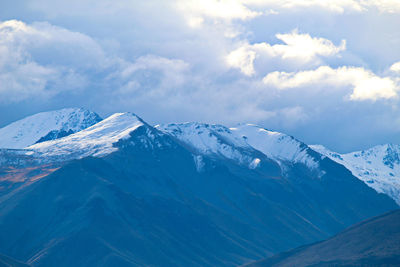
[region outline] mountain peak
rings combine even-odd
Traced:
[[[131,133],[139,127],[145,125],[145,122],[133,113],[128,112],[124,113],[116,113],[97,123],[83,130],[65,137],[32,145],[28,147],[30,149],[40,153],[44,156],[51,157],[58,157],[56,156],[68,157],[72,155],[74,158],[78,158],[91,155],[94,156],[102,156],[110,153],[118,149],[112,145],[122,139],[129,138]]]
[[[248,147],[248,144],[244,140],[233,135],[231,130],[226,127],[221,125],[201,123],[195,122],[189,122],[185,123],[175,124],[175,123],[164,125],[158,125],[157,128],[161,130],[169,133],[173,135],[182,141],[191,145],[197,150],[202,153],[218,153],[218,143],[224,142],[239,147]]]
[[[12,123],[0,129],[0,148],[8,148],[19,149],[41,142],[55,139],[72,134],[88,127],[102,120],[100,116],[93,112],[82,108],[66,108],[64,109],[38,113]]]
[[[260,151],[272,159],[279,160],[290,161],[296,163],[303,163],[310,167],[314,168],[318,166],[317,162],[309,152],[309,148],[307,145],[291,136],[279,132],[271,131],[253,124],[241,124],[236,127],[230,128],[232,132],[246,140],[249,145]]]
[[[188,122],[188,123],[157,125],[156,128],[163,132],[168,134],[176,138],[192,151],[196,155],[205,155],[215,157],[221,157],[232,160],[241,164],[249,166],[251,168],[256,168],[259,162],[250,151],[253,150],[244,140],[235,136],[230,129],[224,126],[220,125],[209,124],[193,122]]]
[[[157,126],[160,130],[172,135],[188,146],[193,147],[196,153],[211,155],[217,155],[234,160],[242,164],[246,164],[251,168],[256,168],[260,160],[258,152],[275,161],[290,161],[296,163],[303,163],[310,167],[314,168],[318,167],[317,160],[310,154],[308,146],[292,137],[278,132],[270,131],[253,124],[241,124],[231,129],[221,125],[214,125],[199,123],[183,123],[181,124],[172,124]]]

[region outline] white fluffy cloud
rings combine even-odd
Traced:
[[[270,73],[264,77],[263,81],[266,85],[273,86],[280,89],[297,88],[301,88],[315,86],[319,87],[323,86],[328,87],[350,87],[352,91],[349,97],[352,100],[369,100],[388,99],[393,98],[398,96],[399,86],[391,77],[380,77],[370,71],[357,67],[342,67],[335,69],[328,66],[322,66],[317,69],[290,73],[284,72],[274,72]]]
[[[86,35],[74,32],[45,23],[38,23],[28,24],[15,20],[0,22],[0,101],[8,103],[13,102],[19,102],[29,98],[36,98],[49,99],[60,93],[68,91],[72,93],[100,83],[103,88],[111,88],[116,92],[122,93],[125,97],[133,92],[149,96],[157,90],[158,94],[167,92],[162,89],[180,86],[184,81],[184,73],[188,68],[188,64],[181,60],[175,60],[152,55],[142,56],[133,61],[129,61],[118,57],[112,57],[106,53],[98,42]]]
[[[251,6],[266,7],[278,9],[294,9],[315,8],[319,8],[331,11],[332,12],[343,13],[347,11],[358,12],[365,12],[372,8],[377,8],[380,12],[395,13],[400,12],[400,5],[399,1],[395,0],[326,0],[322,1],[318,0],[249,0],[247,1],[239,1],[243,4],[246,4]]]
[[[245,4],[245,1],[231,0],[204,0],[200,2],[193,0],[184,0],[177,2],[177,7],[180,9],[192,18],[200,18],[207,17],[227,20],[238,19],[245,20],[253,18],[262,14],[262,13],[250,10]]]
[[[372,8],[377,8],[380,12],[393,13],[400,13],[400,2],[397,0],[326,0],[322,1],[318,0],[206,0],[202,1],[184,0],[177,3],[178,8],[184,12],[188,19],[189,24],[193,26],[198,26],[202,24],[205,18],[210,18],[228,20],[235,20],[233,19],[246,20],[262,15],[278,14],[278,10],[296,10],[317,8],[336,13],[353,12],[365,12]]]
[[[317,65],[321,63],[321,57],[326,57],[333,56],[346,49],[346,41],[342,40],[340,45],[336,46],[328,39],[317,37],[312,37],[308,34],[300,34],[297,30],[293,30],[292,32],[284,34],[276,34],[276,38],[285,44],[279,44],[271,45],[265,42],[262,43],[248,44],[243,45],[230,53],[227,57],[227,62],[229,66],[240,69],[244,74],[250,76],[255,73],[254,65],[254,61],[257,57],[272,58],[279,58],[282,60],[287,61],[291,64],[302,65],[312,62],[313,65]]]
[[[312,37],[308,34],[299,34],[297,30],[295,30],[290,33],[286,34],[277,34],[276,37],[281,40],[286,44],[284,45],[277,45],[271,46],[272,51],[276,54],[281,56],[283,59],[290,58],[297,58],[304,61],[308,62],[314,60],[318,56],[331,56],[336,54],[346,49],[346,41],[344,39],[339,46],[335,46],[330,40],[324,38]]]
[[[5,102],[17,102],[32,97],[37,97],[48,98],[62,91],[71,90],[76,90],[85,86],[87,81],[82,72],[82,68],[96,68],[100,63],[105,64],[104,56],[102,51],[98,45],[90,38],[82,34],[69,31],[65,29],[53,26],[47,23],[39,23],[28,25],[20,21],[15,20],[0,22],[0,99]]]
[[[171,97],[171,94],[185,83],[189,68],[189,65],[185,62],[181,60],[164,58],[159,56],[151,55],[146,55],[139,58],[133,62],[125,62],[119,72],[115,72],[113,75],[117,80],[120,86],[114,93],[117,97],[128,98],[128,101],[140,97],[148,98],[147,100],[156,98],[159,99],[167,98]]]
[[[355,0],[327,0],[323,1],[315,0],[250,0],[249,2],[254,5],[259,6],[267,6],[272,7],[278,9],[282,9],[315,8],[319,8],[328,10],[334,12],[342,13],[347,10],[352,11],[363,11],[365,6],[361,1]]]
[[[390,68],[391,71],[398,73],[400,73],[400,62],[397,62],[393,64]]]
[[[254,60],[256,59],[257,54],[256,50],[257,44],[253,45],[252,45],[247,44],[242,46],[228,54],[226,58],[227,64],[231,67],[240,69],[241,72],[248,76],[255,74],[254,64]]]
[[[400,13],[400,1],[396,0],[365,0],[360,2],[367,7],[375,7],[382,12],[393,13]]]

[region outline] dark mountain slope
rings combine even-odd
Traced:
[[[295,267],[308,266],[400,266],[400,209],[387,214],[364,221],[349,228],[337,235],[325,241],[305,246],[283,253],[277,255],[265,260],[248,265],[252,267],[265,266],[291,266]]]
[[[261,158],[261,166],[253,170],[227,160],[203,157],[204,166],[200,172],[196,168],[193,155],[172,138],[145,124],[131,133],[131,137],[117,142],[119,150],[103,158],[86,158],[69,163],[53,173],[22,189],[0,203],[0,252],[35,266],[233,266],[257,259],[307,243],[323,239],[354,223],[397,207],[387,196],[379,195],[353,176],[343,167],[327,159],[321,160],[321,171],[326,174],[320,176],[301,164],[287,164],[284,171],[273,161]]]

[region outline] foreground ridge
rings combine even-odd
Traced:
[[[364,221],[353,226],[327,240],[295,249],[290,251],[279,254],[268,259],[247,265],[249,267],[275,267],[296,266],[300,267],[311,266],[399,266],[400,262],[400,209],[392,212]]]

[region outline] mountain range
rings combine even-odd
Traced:
[[[399,167],[398,147],[391,145],[392,151],[382,148],[379,153],[357,152],[359,156],[347,156],[332,152],[320,146],[309,146],[293,137],[249,124],[242,124],[232,128],[200,123],[180,123],[151,126],[133,113],[116,113],[103,120],[95,113],[82,109],[64,109],[34,115],[0,129],[0,252],[5,258],[33,266],[100,266],[237,266],[303,245],[328,238],[353,224],[398,208],[399,192],[397,171]]]

